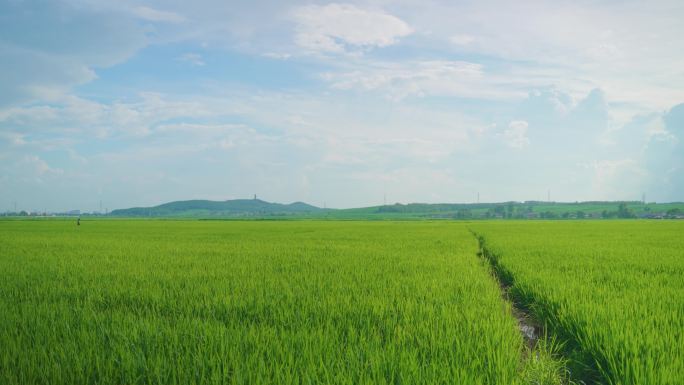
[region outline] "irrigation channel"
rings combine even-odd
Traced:
[[[523,353],[523,360],[538,359],[551,359],[555,361],[553,365],[562,368],[564,379],[561,383],[572,385],[587,385],[600,383],[593,370],[586,371],[591,366],[584,362],[578,362],[572,363],[570,357],[574,355],[565,342],[558,343],[557,337],[547,333],[545,326],[533,313],[532,308],[537,305],[528,299],[524,300],[515,294],[514,285],[514,276],[504,267],[499,264],[497,256],[488,250],[484,237],[469,229],[478,242],[479,249],[477,255],[487,263],[491,269],[494,278],[499,285],[503,300],[510,304],[511,314],[517,321],[519,330],[527,348]],[[578,376],[567,366],[581,367],[584,374]]]

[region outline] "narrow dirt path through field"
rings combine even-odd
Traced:
[[[493,275],[500,287],[503,299],[511,305],[511,316],[517,320],[519,330],[527,346],[530,350],[534,350],[540,337],[543,333],[541,324],[535,320],[527,311],[516,304],[510,293],[511,287],[511,282],[503,278],[499,275],[495,260],[493,260],[484,247],[482,238],[470,230],[478,241],[478,257],[484,259],[491,269]]]
[[[569,361],[562,351],[563,345],[558,343],[554,337],[547,335],[542,322],[534,317],[528,309],[517,302],[512,293],[513,289],[514,277],[499,265],[498,261],[486,248],[483,237],[469,229],[478,242],[478,251],[477,256],[484,260],[491,270],[493,278],[497,281],[501,290],[502,299],[510,305],[510,315],[516,319],[519,331],[525,343],[525,349],[521,352],[521,356],[523,377],[531,384],[570,385],[587,384],[583,381],[573,379],[571,371],[566,367]]]

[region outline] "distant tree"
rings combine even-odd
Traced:
[[[583,219],[587,216],[586,215],[583,211],[579,210],[576,213],[577,220],[578,219]]]
[[[601,217],[606,219],[613,218],[617,217],[617,212],[615,211],[602,210]]]
[[[558,214],[555,213],[547,210],[547,211],[540,213],[540,217],[546,219],[553,219],[558,218]]]
[[[459,218],[463,219],[468,218],[472,218],[472,214],[470,210],[468,209],[459,209],[456,214],[456,217]]]
[[[667,211],[667,215],[670,216],[675,216],[680,215],[682,214],[682,210],[679,208],[672,208]]]
[[[632,218],[636,217],[632,209],[628,208],[626,203],[620,203],[618,207],[617,216],[620,218]]]
[[[562,214],[562,218],[567,219],[569,218],[570,214],[569,212],[565,212]]]
[[[405,212],[407,211],[405,207],[405,206],[399,203],[395,203],[394,205],[387,205],[379,206],[377,210],[377,212],[384,213],[398,213]]]

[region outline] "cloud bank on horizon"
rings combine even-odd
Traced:
[[[550,189],[552,200],[625,200],[684,201],[684,31],[684,4],[680,1],[459,1],[377,0],[341,2],[293,1],[144,1],[61,0],[52,2],[7,0],[0,7],[0,208],[33,210],[98,209],[100,200],[110,209],[185,199],[228,199],[258,196],[276,202],[305,201],[334,208],[381,204],[385,193],[389,202],[473,202],[479,192],[481,201],[545,200]]]

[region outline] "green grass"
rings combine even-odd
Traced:
[[[576,375],[608,384],[684,384],[684,223],[671,221],[607,221],[601,222],[579,221],[575,222],[496,222],[472,224],[473,230],[482,235],[488,252],[498,266],[499,273],[513,285],[511,291],[518,302],[528,307],[537,318],[545,322],[550,331],[567,342],[565,352]]]
[[[84,220],[79,228],[70,220],[7,220],[0,225],[0,384],[571,384],[579,379],[611,385],[684,384],[684,221],[547,221],[439,222],[284,221]],[[487,261],[477,257],[478,242],[469,229],[482,236],[499,278],[510,284],[511,297],[545,325],[548,337],[541,340],[533,351],[527,351],[513,316]]]
[[[251,222],[121,221],[83,221],[79,228],[71,221],[0,221],[0,384],[8,384],[514,384],[523,382],[521,356],[523,342],[486,264],[476,257],[477,242],[462,224],[419,222]]]

